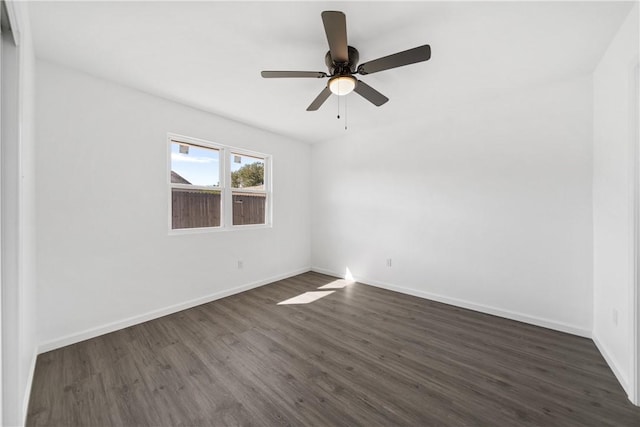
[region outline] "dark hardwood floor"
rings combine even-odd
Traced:
[[[358,426],[640,426],[640,410],[629,401],[591,340],[360,284],[351,284],[309,304],[281,305],[277,303],[337,280],[317,273],[308,273],[40,355],[37,363],[27,419],[27,426],[233,426],[237,425]]]

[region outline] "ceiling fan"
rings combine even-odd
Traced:
[[[342,96],[354,91],[375,105],[380,106],[387,102],[388,98],[362,81],[356,78],[355,74],[366,75],[419,62],[427,61],[431,55],[430,45],[424,45],[383,57],[358,65],[359,55],[358,50],[347,44],[346,21],[345,13],[338,11],[325,11],[321,14],[330,50],[325,54],[325,61],[329,72],[297,71],[261,71],[262,78],[329,78],[327,85],[309,106],[306,111],[316,111],[328,98],[332,93],[337,95]]]

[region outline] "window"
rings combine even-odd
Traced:
[[[196,229],[203,230],[218,230],[254,226],[264,226],[270,223],[269,211],[270,189],[268,179],[269,175],[270,157],[266,155],[180,136],[169,135],[170,166],[169,170],[170,204],[170,230]]]
[[[171,190],[171,219],[172,229],[215,227],[221,226],[220,158],[220,150],[171,140],[171,168],[170,172]]]
[[[232,151],[230,154],[232,198],[233,202],[232,209],[232,225],[259,224],[264,224],[266,219],[265,210],[266,206],[265,173],[265,159],[259,157],[244,155]]]

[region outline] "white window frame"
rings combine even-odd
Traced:
[[[172,133],[167,133],[167,163],[166,174],[168,193],[168,229],[170,235],[190,234],[253,229],[272,228],[272,199],[271,172],[272,156],[267,154],[235,147],[215,143],[205,140]],[[219,186],[214,188],[220,190],[221,196],[220,226],[214,227],[172,229],[172,188],[179,188],[211,190],[212,187],[201,186],[188,184],[171,183],[171,151],[172,143],[182,143],[197,146],[204,148],[218,150],[220,160],[219,165]],[[231,188],[231,155],[240,155],[259,158],[264,160],[264,190],[253,190],[245,191],[241,188]],[[265,224],[255,224],[233,225],[233,201],[232,192],[260,193],[265,195]]]
[[[229,147],[226,161],[228,162],[226,169],[229,171],[228,178],[230,190],[228,195],[229,197],[227,205],[228,209],[227,214],[233,227],[246,227],[263,226],[266,224],[253,224],[233,225],[233,193],[256,194],[265,194],[265,223],[269,223],[268,219],[270,216],[270,200],[268,188],[268,180],[267,175],[270,168],[268,164],[268,159],[262,154],[255,153],[245,150],[241,150],[233,147]],[[264,164],[264,190],[257,190],[253,189],[249,190],[241,187],[237,188],[232,187],[231,178],[231,157],[235,155],[250,157],[263,160]]]

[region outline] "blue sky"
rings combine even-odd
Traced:
[[[247,156],[243,155],[231,154],[230,165],[231,163],[231,171],[233,172],[239,170],[241,167],[252,163],[259,162],[263,163],[263,159]],[[240,162],[237,162],[237,157],[240,156]]]
[[[219,186],[220,154],[218,150],[211,149],[190,145],[188,147],[188,154],[184,153],[180,153],[180,144],[171,142],[171,169],[180,175],[192,184],[202,186]],[[263,162],[263,160],[243,155],[240,155],[240,163],[236,162],[236,155],[231,154],[230,164],[232,172],[239,169],[243,166],[258,161]]]
[[[171,143],[171,169],[180,175],[192,184],[202,186],[215,186],[219,185],[219,169],[220,158],[218,150],[207,149],[195,146],[188,146],[188,154],[180,153],[180,144],[176,143]]]

